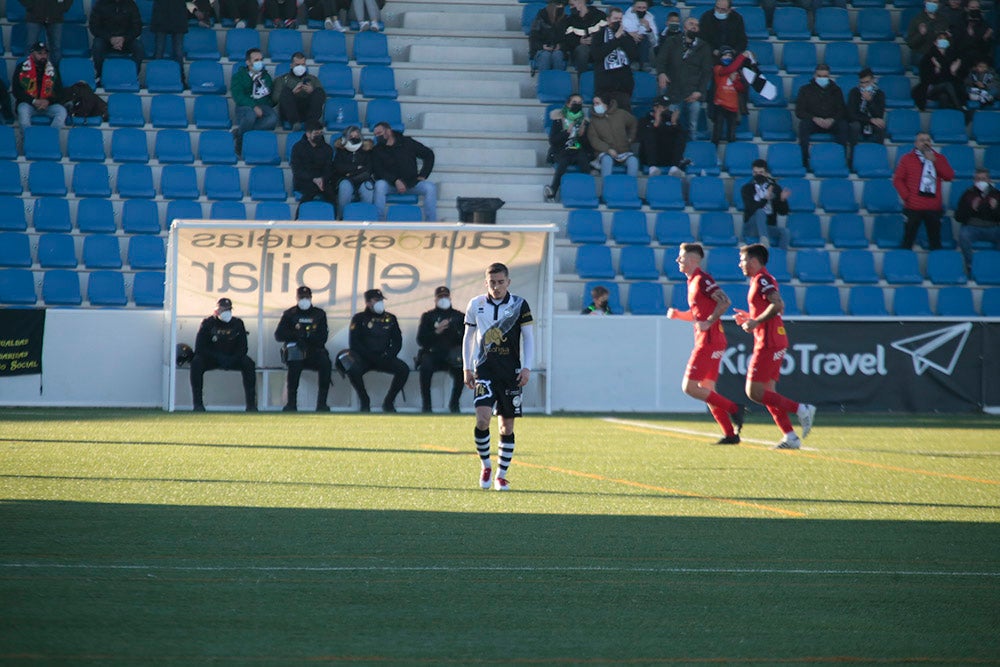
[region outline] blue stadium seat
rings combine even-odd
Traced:
[[[728,210],[729,206],[725,191],[724,184],[721,178],[712,176],[690,178],[689,191],[689,200],[692,207],[701,211],[723,211]]]
[[[30,126],[23,128],[24,148],[24,154],[27,161],[59,161],[63,157],[60,145],[59,129],[51,126]]]
[[[929,293],[923,286],[900,286],[894,289],[893,300],[893,311],[896,316],[905,317],[929,317],[933,315],[929,303]]]
[[[611,228],[611,234],[616,244],[625,245],[649,245],[652,239],[649,233],[645,214],[637,210],[618,210],[613,213]]]
[[[106,158],[102,131],[92,127],[76,127],[69,131],[67,137],[67,155],[70,160],[76,162],[103,162]]]
[[[7,267],[31,267],[32,261],[29,235],[25,233],[11,232],[2,232],[0,235],[0,266]]]
[[[578,209],[569,211],[566,226],[567,236],[573,244],[590,243],[597,243],[604,244],[607,240],[607,236],[604,230],[602,214],[598,211],[593,209]]]
[[[919,112],[915,109],[909,108],[907,109],[890,109],[886,115],[887,134],[892,141],[897,143],[908,144],[912,143],[917,133],[921,132],[921,124]],[[912,108],[912,98],[910,104]]]
[[[285,202],[266,201],[256,204],[254,220],[264,220],[292,220],[292,216],[290,208]]]
[[[890,11],[881,6],[874,6],[861,9],[857,15],[858,34],[862,42],[891,43],[896,38],[896,34],[892,26],[892,17]],[[875,44],[868,44],[869,52],[867,66],[871,68],[871,47]],[[857,7],[856,1],[853,6]]]
[[[284,201],[288,196],[284,180],[284,172],[280,167],[262,165],[252,167],[249,176],[248,193],[251,198],[256,201],[268,200],[275,201]]]
[[[165,273],[161,271],[141,271],[134,274],[133,282],[133,300],[136,306],[141,307],[162,308],[164,304]]]
[[[794,141],[795,137],[791,111],[784,108],[763,108],[758,111],[758,133],[763,140],[769,143],[773,142]]]
[[[123,307],[127,305],[127,299],[125,291],[124,276],[119,270],[100,270],[89,273],[87,287],[87,298],[91,305],[95,306],[118,307]]]
[[[822,41],[845,40],[850,41],[853,36],[850,24],[850,20],[847,9],[838,7],[821,7],[815,11],[814,20],[814,29],[818,37]],[[827,62],[830,63],[830,58],[826,57]]]
[[[147,90],[151,93],[181,93],[184,89],[181,73],[181,69],[176,61],[165,59],[151,60],[145,63],[145,78]]]
[[[298,220],[332,221],[336,219],[334,207],[329,202],[317,200],[306,202],[299,205],[297,215]]]
[[[193,116],[195,126],[201,130],[228,130],[232,125],[230,117],[229,106],[227,98],[212,96],[200,96],[194,99]]]
[[[207,60],[218,61],[221,57],[217,44],[216,31],[209,28],[191,27],[183,37],[183,48],[186,60]]]
[[[788,200],[790,212],[811,212],[815,211],[815,205],[810,184],[805,178],[788,178],[781,182],[783,189],[789,189],[792,193]]]
[[[106,198],[111,196],[110,179],[108,169],[104,164],[94,163],[80,163],[74,166],[71,182],[73,192],[78,197],[93,197]]]
[[[82,304],[82,297],[80,287],[80,281],[76,271],[61,269],[52,269],[45,272],[43,276],[42,293],[42,298],[47,306],[76,306]]]
[[[747,36],[750,40],[767,40],[770,36],[763,9],[756,5],[740,6],[738,12],[744,21],[744,29]],[[757,51],[751,45],[750,49],[755,55],[759,55]],[[658,23],[658,27],[664,24]]]
[[[117,230],[113,205],[109,199],[102,199],[92,198],[79,201],[76,216],[76,225],[80,232],[91,234],[95,233],[114,234]]]
[[[949,286],[938,289],[937,300],[937,315],[947,317],[977,317],[978,314],[975,309],[972,291],[968,288],[963,286]]]
[[[820,182],[819,205],[828,213],[854,213],[858,211],[859,207],[855,197],[853,182],[845,178],[831,178]]]
[[[903,216],[896,214],[888,215],[876,215],[873,219],[873,226],[872,241],[881,249],[886,249],[891,250],[899,248],[902,242],[904,226]]]
[[[842,251],[839,256],[839,265],[838,270],[840,278],[846,283],[873,284],[878,283],[879,279],[875,269],[874,256],[871,252],[865,249],[852,249]]]
[[[967,190],[972,187],[972,182],[956,179],[950,183],[949,191],[947,206],[948,209],[953,211],[957,209],[957,206],[962,194]],[[925,227],[921,226],[918,232],[922,231],[925,233]],[[942,243],[944,243],[944,232],[942,227]]]
[[[805,283],[833,283],[835,279],[832,271],[829,253],[825,250],[815,249],[807,249],[796,252],[795,275],[799,281]]]
[[[82,0],[73,0],[63,17],[63,20],[67,23],[81,24],[86,23],[87,19],[83,2]]]
[[[877,75],[901,75],[905,73],[900,46],[893,41],[870,43],[867,48],[866,65]]]
[[[109,58],[104,61],[101,80],[103,89],[109,93],[137,93],[140,87],[135,64],[130,58]]]
[[[825,52],[825,60],[828,65],[833,76],[838,77],[849,75],[856,75],[861,68],[860,52],[857,44],[852,42],[834,42],[826,45]],[[838,85],[842,88],[845,95],[853,85],[849,86],[843,81],[838,81]]]
[[[911,95],[911,85],[908,78],[904,75],[888,75],[882,77],[879,82],[879,86],[885,94],[886,98],[886,106],[888,110],[912,109],[913,103]],[[904,136],[909,130],[903,127],[900,131],[901,136]]]
[[[68,201],[64,199],[54,198],[42,198],[35,201],[33,213],[33,229],[38,232],[58,232],[67,233],[72,230]]]
[[[578,74],[578,80],[579,90],[577,91],[586,103],[589,103],[592,99],[595,93],[594,80],[594,74],[593,70],[588,70]],[[560,108],[563,105],[559,104]]]
[[[854,147],[853,166],[859,178],[869,179],[886,178],[891,178],[893,171],[889,163],[887,150],[884,144],[868,143],[859,143]]]
[[[378,221],[378,212],[374,205],[366,202],[354,202],[345,205],[343,211],[343,220],[348,221]]]
[[[688,214],[681,211],[664,211],[657,214],[654,226],[654,230],[657,242],[661,245],[675,247],[681,243],[695,241],[695,237],[691,230],[691,224]]]
[[[957,243],[954,236],[952,223],[950,219],[946,216],[942,218],[940,231],[941,241],[941,248],[949,250],[953,250],[957,248]],[[929,250],[930,248],[925,226],[921,226],[918,230],[916,241],[924,250]]]
[[[689,305],[687,299],[687,287],[686,283],[680,282],[674,284],[671,289],[671,296],[669,306],[678,310],[685,311],[689,310]]]
[[[353,48],[354,59],[358,65],[391,65],[391,59],[389,54],[387,37],[382,33],[365,31],[355,34]]]
[[[268,131],[250,130],[243,135],[243,149],[242,154],[244,162],[249,165],[278,165],[282,162],[278,149],[277,136],[274,132]]]
[[[615,277],[615,272],[613,268],[610,248],[604,245],[586,244],[578,246],[576,253],[575,266],[577,275],[581,278],[602,278],[611,279]]]
[[[108,103],[109,125],[116,127],[142,127],[146,122],[143,114],[141,98],[137,95],[128,93],[117,93],[109,96]]]
[[[738,142],[727,143],[724,154],[723,163],[724,168],[732,177],[740,177],[749,176],[752,172],[751,163],[760,157],[758,146],[751,142]]]
[[[705,266],[707,270],[717,282],[728,281],[737,281],[745,278],[739,267],[739,250],[734,247],[713,247],[708,250],[708,255]]]
[[[768,148],[766,157],[770,173],[777,178],[790,177],[802,177],[806,176],[806,170],[802,162],[802,155],[800,147],[797,143],[772,143]]]
[[[150,123],[156,128],[175,128],[182,129],[188,126],[187,113],[183,97],[172,94],[159,94],[153,96],[150,103]]]
[[[334,97],[353,98],[355,91],[352,70],[347,64],[325,64],[320,67],[318,72],[318,76],[327,97]],[[395,99],[394,95],[391,99]]]
[[[818,63],[815,45],[810,42],[807,41],[803,42],[789,42],[784,44],[782,56],[782,69],[789,74],[812,74]]]
[[[20,170],[18,164],[12,161],[4,161],[0,160],[0,195],[9,196],[20,196],[23,191],[21,180]]]
[[[65,173],[62,165],[55,162],[34,162],[29,165],[28,178],[28,187],[33,197],[43,197],[47,196],[62,197],[66,196],[67,192]]]
[[[978,285],[1000,285],[1000,251],[996,250],[978,250],[974,252],[971,269],[971,275]]]
[[[662,268],[661,272],[669,281],[678,281],[686,283],[687,277],[682,273],[676,260],[679,253],[679,249],[675,247],[667,247],[662,254]]]
[[[16,305],[34,305],[37,301],[37,296],[35,290],[34,277],[31,271],[27,269],[6,269],[0,271],[0,303]]]
[[[160,225],[158,208],[155,202],[145,199],[129,199],[124,202],[122,208],[122,230],[127,234],[158,234],[162,231]]]
[[[225,165],[212,165],[205,168],[204,178],[206,198],[212,201],[240,201],[243,197],[243,192],[240,182],[240,175],[236,167]]]
[[[89,58],[81,58],[63,57],[59,63],[59,77],[63,85],[68,87],[79,81],[84,81],[93,89],[97,87],[95,82],[96,78],[93,61]],[[106,63],[112,61],[109,58]]]
[[[592,289],[598,285],[603,286],[608,289],[609,293],[608,298],[608,306],[613,314],[623,314],[624,310],[622,306],[618,285],[616,282],[605,280],[594,280],[586,282],[583,289],[583,304],[589,304],[591,300],[590,294]]]
[[[199,158],[204,165],[235,165],[237,162],[232,133],[222,130],[209,130],[202,132],[199,136]],[[198,98],[202,99],[221,99],[219,98]]]
[[[346,39],[343,33],[332,30],[323,30],[312,33],[311,50],[312,60],[317,63],[330,63],[347,64],[349,59],[347,52]]]
[[[787,217],[786,226],[790,235],[790,245],[795,248],[823,248],[826,240],[823,238],[819,216],[813,213],[792,213]]]
[[[149,166],[144,164],[123,164],[118,167],[116,181],[116,190],[121,198],[140,198],[151,199],[155,197],[155,192],[153,184],[152,172]]]
[[[599,205],[596,193],[596,183],[594,177],[589,174],[575,173],[566,173],[562,180],[559,194],[562,205],[568,208],[595,208]]]
[[[168,202],[166,212],[166,227],[168,230],[174,221],[178,219],[191,220],[199,220],[204,218],[201,204],[197,202],[189,200],[177,200]]]
[[[784,86],[779,76],[775,74],[770,74],[766,77],[776,85],[776,93],[772,99],[768,99],[759,94],[752,86],[749,91],[749,101],[755,107],[759,108],[778,107],[783,108],[787,107],[789,101],[785,98],[784,91]]]
[[[966,144],[950,144],[941,147],[940,152],[944,155],[955,172],[955,178],[960,179],[972,179],[976,165],[974,149],[970,146]]]
[[[980,111],[974,114],[971,129],[971,135],[974,140],[980,144],[1000,144],[1000,112],[994,111]]]
[[[304,52],[304,46],[301,32],[297,30],[273,30],[268,32],[268,40],[267,53],[272,62],[289,62],[295,52]]]
[[[709,246],[735,246],[738,242],[735,232],[733,217],[729,212],[710,211],[701,213],[699,224],[699,236],[702,243]]]
[[[166,265],[166,253],[163,239],[159,236],[141,235],[129,237],[127,252],[127,260],[130,267],[134,270],[164,270]]]
[[[902,204],[895,189],[890,180],[867,180],[864,185],[862,199],[862,205],[870,214],[889,213],[898,213],[902,211]]]
[[[803,305],[803,311],[806,315],[817,316],[840,316],[844,314],[841,304],[839,289],[832,285],[808,285],[805,290]]]
[[[172,164],[162,167],[160,177],[160,192],[164,199],[197,199],[200,195],[197,183],[197,175],[193,166]]]
[[[811,36],[811,31],[808,24],[808,18],[805,10],[798,7],[776,7],[773,17],[772,27],[777,38],[782,41],[793,40],[808,40]]]
[[[154,152],[158,161],[164,164],[193,164],[194,156],[191,145],[190,133],[186,130],[172,129],[161,129],[156,133],[154,148]]]
[[[10,126],[0,125],[0,160],[16,160],[18,156],[16,142],[16,138],[13,127]]]
[[[327,99],[325,108],[324,121],[328,130],[340,132],[350,126],[360,126],[361,124],[357,102],[353,99],[341,97],[335,98],[331,97]],[[369,105],[369,113],[374,117],[370,106],[379,100],[373,100]],[[372,128],[377,121],[372,121]],[[337,116],[343,116],[339,120]],[[398,113],[398,104],[393,101],[397,106]],[[401,116],[399,122],[401,123]]]
[[[848,295],[848,307],[847,311],[849,315],[861,317],[888,317],[889,313],[885,305],[885,296],[882,288],[874,285],[858,285],[850,288]]]
[[[929,251],[927,261],[927,276],[934,285],[965,285],[968,280],[963,259],[960,252],[953,250],[940,249]]]
[[[190,63],[188,71],[188,82],[191,93],[197,95],[203,94],[216,95],[225,95],[227,91],[222,67],[220,62],[201,60]]]
[[[666,312],[666,305],[664,301],[663,288],[658,282],[637,282],[629,285],[628,310],[633,315],[646,315],[663,316]]]
[[[789,252],[778,247],[769,247],[769,257],[767,267],[773,278],[780,283],[790,282],[793,278],[788,268],[789,264],[788,260]]]
[[[944,143],[959,143],[964,144],[968,142],[969,138],[965,128],[965,119],[964,114],[961,110],[953,109],[939,109],[931,111],[929,131],[935,142]]]
[[[527,3],[523,5],[521,15],[521,27],[523,32],[526,36],[530,34],[532,24],[539,11],[545,8],[545,3]]]
[[[646,201],[651,209],[660,211],[675,210],[682,210],[685,205],[682,190],[682,179],[662,175],[648,178],[646,184]]]
[[[657,97],[658,89],[657,77],[648,72],[638,71],[634,73],[634,87],[631,99],[633,106],[640,107],[646,107],[652,104],[653,100]]]
[[[27,219],[25,213],[24,201],[19,198],[8,196],[0,196],[0,211],[4,211],[4,215],[0,217],[0,231],[19,232],[27,231]]]
[[[571,73],[565,70],[544,70],[537,73],[537,99],[541,102],[547,104],[564,102],[574,91]]]
[[[888,283],[895,285],[920,284],[923,280],[923,276],[920,271],[917,255],[911,250],[896,249],[887,251],[883,258],[883,276]]]
[[[111,148],[111,159],[118,163],[136,163],[145,164],[149,162],[149,156],[146,133],[142,130],[134,128],[119,128],[112,131]]]
[[[620,255],[620,272],[626,280],[657,280],[659,276],[659,271],[656,265],[654,250],[649,246],[634,246],[622,247]]]
[[[209,219],[214,220],[247,220],[247,214],[245,206],[242,202],[236,201],[214,201],[210,208]]]
[[[787,316],[802,315],[798,305],[798,301],[795,288],[792,285],[784,283],[779,283],[779,289],[784,305],[783,315]]]
[[[747,290],[745,284],[728,283],[726,284],[720,284],[720,287],[729,297],[732,303],[728,311],[726,311],[725,316],[730,317],[734,314],[735,309],[748,310],[747,299]],[[741,276],[741,281],[746,279]]]
[[[611,174],[603,179],[602,190],[602,200],[609,208],[622,209],[639,209],[643,205],[638,195],[638,182],[636,177],[620,174]]]
[[[811,170],[816,177],[823,178],[847,178],[849,174],[844,147],[835,143],[818,143],[811,146],[810,153],[810,164]]]
[[[381,99],[375,99],[368,102],[365,117],[365,122],[369,130],[374,130],[375,125],[380,122],[387,122],[394,131],[402,132],[405,128],[402,118],[401,108],[399,102],[395,100]],[[327,125],[331,126],[328,120]]]
[[[82,256],[84,266],[89,269],[120,269],[122,265],[121,253],[118,239],[115,235],[95,234],[85,236],[83,242],[83,251]]]
[[[854,213],[839,213],[831,216],[829,228],[829,237],[832,244],[838,249],[860,249],[867,248],[869,244],[865,232],[864,220],[861,215]]]
[[[686,144],[684,153],[684,157],[692,161],[689,169],[692,174],[699,173],[702,175],[715,176],[719,175],[720,171],[720,166],[718,160],[716,145],[710,142],[704,141],[691,141]]]
[[[757,61],[757,66],[759,70],[770,76],[767,78],[778,79],[777,74],[779,70],[775,58],[773,45],[764,38],[755,38],[762,41],[750,41],[748,45],[747,49],[753,53]]]
[[[387,207],[386,220],[390,222],[423,222],[423,212],[420,206],[412,204],[395,204]]]
[[[989,288],[982,291],[981,310],[983,317],[1000,317],[1000,288]]]
[[[255,28],[234,28],[225,31],[225,50],[229,60],[239,63],[245,62],[246,58],[246,51],[252,48],[260,49],[261,45],[260,40],[260,32]],[[314,37],[322,33],[316,32]]]
[[[286,162],[291,163],[291,154],[295,144],[301,140],[304,134],[305,133],[299,130],[290,131],[286,136],[285,141],[285,154],[283,158]]]

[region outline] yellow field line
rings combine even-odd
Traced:
[[[630,480],[609,477],[597,474],[551,466],[529,463],[522,461],[514,460],[511,464],[521,466],[606,482],[672,495],[677,495],[762,510],[792,517],[805,517],[806,515],[802,513],[770,506],[727,498],[706,495],[688,491],[647,484]],[[461,451],[432,445],[420,445],[425,448],[444,452],[461,454]],[[470,457],[475,452],[469,452]]]

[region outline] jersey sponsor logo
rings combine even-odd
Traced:
[[[499,345],[507,341],[507,337],[503,335],[503,334],[498,327],[492,327],[486,331],[483,337],[483,343],[488,349]]]

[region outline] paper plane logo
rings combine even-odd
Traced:
[[[891,347],[911,356],[915,372],[918,376],[923,375],[928,368],[932,368],[946,375],[951,375],[964,348],[973,325],[971,321],[889,343]]]

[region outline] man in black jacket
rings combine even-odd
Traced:
[[[714,62],[711,46],[701,38],[698,18],[688,17],[684,23],[684,34],[672,35],[662,42],[657,57],[658,84],[661,92],[665,90],[674,104],[678,105],[681,111],[679,124],[688,131],[688,140],[695,140],[699,115],[705,102],[711,81]]]
[[[93,36],[92,55],[98,79],[100,81],[105,57],[110,52],[130,54],[138,75],[144,56],[144,50],[140,37],[142,29],[142,22],[139,10],[134,0],[97,0],[89,16],[89,27]]]
[[[300,202],[304,203],[318,198],[332,203],[336,203],[336,191],[333,176],[333,149],[325,140],[323,134],[323,124],[319,121],[307,121],[306,131],[292,149],[290,162],[293,179],[293,189],[301,193]]]
[[[418,328],[417,339],[420,349],[418,360],[422,405],[422,413],[432,413],[431,400],[431,385],[433,374],[438,371],[447,371],[452,376],[453,384],[448,409],[453,413],[459,413],[459,401],[464,383],[464,376],[462,370],[462,346],[464,334],[464,314],[452,307],[449,287],[441,286],[435,289],[435,308],[422,314]]]
[[[247,412],[254,412],[258,410],[256,402],[256,382],[255,363],[248,355],[248,333],[242,320],[232,314],[233,306],[230,298],[220,298],[213,315],[203,320],[197,334],[194,354],[190,366],[190,377],[194,412],[205,412],[203,400],[203,377],[205,372],[216,369],[229,370],[237,370],[241,372]]]
[[[366,308],[352,317],[349,332],[349,346],[351,354],[351,364],[347,371],[347,375],[359,398],[361,412],[370,412],[370,398],[366,390],[363,378],[364,374],[372,370],[393,374],[393,379],[382,404],[383,412],[396,413],[394,402],[397,395],[403,388],[409,376],[409,367],[397,357],[402,347],[402,337],[397,318],[392,314],[385,311],[385,298],[380,289],[371,289],[364,293]]]
[[[623,23],[623,11],[617,7],[610,7],[607,16],[607,25],[595,35],[591,49],[594,65],[594,73],[595,95],[607,102],[614,99],[620,109],[631,111],[631,96],[635,85],[631,65],[638,60],[639,48],[635,39],[624,30]]]
[[[40,32],[44,29],[49,48],[49,58],[54,65],[58,66],[62,54],[61,49],[64,16],[72,4],[72,0],[20,0],[26,11],[26,45],[30,46],[38,41]]]
[[[848,122],[849,142],[852,147],[859,142],[874,143],[884,143],[885,137],[885,122],[886,102],[885,93],[876,86],[874,73],[868,67],[859,72],[858,86],[850,90],[846,109]]]
[[[769,172],[767,162],[761,158],[752,162],[752,179],[741,187],[741,197],[743,201],[743,235],[745,243],[752,244],[759,241],[764,246],[774,245],[787,250],[789,246],[790,234],[787,228],[778,225],[777,216],[789,214],[788,198],[792,195],[791,190],[782,188]]]
[[[959,246],[963,255],[967,270],[971,270],[974,244],[978,242],[992,242],[995,249],[1000,249],[1000,191],[992,184],[989,171],[984,168],[976,168],[974,175],[974,184],[961,196],[955,211],[955,220],[962,225],[959,234]]]
[[[307,286],[300,286],[297,290],[297,305],[283,312],[275,333],[275,339],[283,344],[283,355],[288,368],[287,383],[287,402],[282,411],[291,412],[297,411],[297,392],[302,371],[307,368],[318,372],[317,412],[329,412],[327,397],[331,381],[332,366],[329,354],[325,346],[329,335],[326,312],[312,305],[312,290]]]
[[[841,89],[830,78],[829,67],[825,64],[819,64],[815,67],[813,80],[800,88],[796,101],[796,115],[800,121],[798,134],[803,164],[809,170],[809,148],[811,135],[815,133],[828,133],[832,135],[835,142],[846,148],[847,140],[847,122],[846,107]]]
[[[363,139],[361,129],[357,126],[349,126],[344,131],[342,137],[338,139],[334,145],[333,168],[334,179],[337,183],[337,218],[343,219],[344,207],[357,197],[362,202],[373,204],[374,184],[372,165],[373,141]]]
[[[372,155],[375,182],[374,201],[380,220],[386,220],[386,197],[390,191],[400,194],[415,194],[424,196],[424,220],[429,223],[438,221],[436,205],[437,192],[436,185],[426,180],[432,171],[434,163],[434,151],[413,139],[393,131],[388,122],[379,122],[374,128],[373,132],[376,142]],[[418,170],[418,158],[421,164]]]
[[[714,8],[706,11],[701,16],[699,22],[701,38],[711,45],[715,56],[719,55],[720,48],[724,45],[731,46],[736,54],[747,50],[748,40],[742,15],[732,9],[730,0],[716,0]]]

